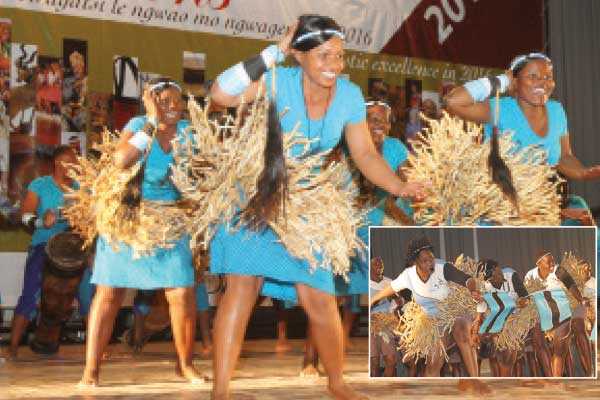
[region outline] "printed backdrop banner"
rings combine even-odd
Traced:
[[[543,0],[348,0],[327,1],[316,0],[49,0],[3,0],[6,6],[27,10],[146,25],[173,29],[212,33],[266,40],[277,40],[300,14],[315,13],[331,16],[342,25],[347,37],[347,48],[372,53],[384,52],[390,54],[489,66],[504,67],[508,61],[501,56],[539,50],[543,47]]]

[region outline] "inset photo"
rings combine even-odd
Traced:
[[[544,228],[540,227],[447,227],[433,228],[413,227],[370,227],[370,288],[369,292],[370,320],[370,376],[394,378],[436,377],[451,378],[479,377],[542,378],[596,378],[597,308],[598,291],[596,277],[597,236],[595,227]]]

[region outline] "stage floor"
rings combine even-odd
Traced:
[[[31,353],[27,347],[21,347],[18,361],[6,362],[0,361],[0,399],[34,398],[39,399],[63,399],[67,398],[93,400],[126,399],[209,399],[211,382],[191,386],[175,375],[174,349],[171,343],[155,342],[147,345],[141,355],[133,357],[124,345],[118,344],[111,345],[111,358],[103,364],[100,388],[80,390],[74,387],[81,375],[84,358],[84,347],[80,345],[62,346],[57,357],[43,358]],[[274,340],[250,340],[245,343],[239,366],[232,381],[233,399],[247,399],[266,400],[277,399],[296,400],[328,398],[325,390],[326,378],[302,378],[298,376],[304,344],[303,340],[291,340],[293,350],[283,355],[274,353]],[[449,399],[465,395],[452,380],[439,380],[395,381],[385,380],[369,381],[367,373],[368,344],[366,338],[353,338],[353,348],[347,356],[346,375],[348,382],[358,390],[373,399],[419,398],[419,400],[436,399]],[[600,382],[596,380],[572,380],[550,383],[531,382],[512,380],[488,381],[494,392],[487,399],[526,398],[551,399],[576,397],[580,399],[600,399]],[[198,356],[194,362],[200,371],[210,374],[211,360]]]

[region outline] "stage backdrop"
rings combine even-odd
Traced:
[[[444,0],[440,1],[384,0],[375,1],[347,0],[327,2],[314,0],[3,0],[0,12],[0,124],[8,128],[0,131],[0,261],[3,275],[12,277],[2,283],[18,292],[25,254],[30,238],[16,223],[19,203],[31,179],[48,172],[47,156],[58,144],[69,144],[83,153],[98,137],[98,132],[105,126],[117,130],[132,116],[141,112],[139,97],[142,84],[156,75],[167,75],[183,83],[187,92],[202,97],[205,83],[227,67],[257,53],[269,43],[278,40],[299,14],[314,12],[333,16],[342,25],[347,36],[346,75],[361,87],[365,95],[387,100],[393,107],[394,136],[410,137],[423,126],[416,116],[420,110],[431,116],[439,115],[440,99],[451,88],[478,77],[498,73],[515,54],[541,47],[543,27],[539,0],[523,3],[516,0],[497,2],[486,0]],[[514,8],[520,2],[520,12],[512,14],[510,35],[502,31],[508,22],[499,18]],[[461,64],[456,60],[470,60]]]
[[[488,66],[503,67],[507,64],[506,57],[542,48],[544,43],[543,0],[376,0],[338,0],[334,1],[310,0],[99,0],[95,1],[77,0],[4,0],[2,5],[26,10],[37,11],[182,30],[220,34],[266,40],[276,40],[298,16],[307,13],[317,13],[334,17],[344,28],[347,35],[349,48],[365,52],[391,54]]]

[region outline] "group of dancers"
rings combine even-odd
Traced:
[[[405,268],[395,279],[385,278],[382,259],[376,258],[371,261],[370,301],[372,316],[387,323],[373,323],[371,329],[371,376],[398,376],[399,367],[403,367],[405,376],[480,376],[481,359],[489,358],[491,376],[511,377],[522,376],[538,377],[593,376],[596,335],[595,319],[596,283],[589,262],[582,265],[582,291],[565,267],[557,265],[551,252],[541,251],[532,262],[536,266],[523,277],[511,267],[503,267],[493,259],[483,259],[478,262],[475,275],[470,275],[450,263],[435,258],[433,246],[425,236],[411,240],[408,245]],[[501,308],[508,310],[510,301],[502,302],[502,294],[513,300],[517,309],[523,309],[533,300],[529,297],[535,292],[549,293],[556,290],[573,296],[575,303],[569,317],[550,327],[539,322],[544,313],[533,314],[532,321],[538,321],[527,328],[524,336],[511,346],[497,345],[499,332],[490,330],[487,322],[499,324],[499,331],[512,328],[506,324],[506,315],[494,314],[488,322],[483,320],[489,307],[484,298],[485,294],[495,294],[494,303],[501,303]],[[450,291],[449,281],[467,288],[477,305],[476,310],[465,309],[455,315],[444,330],[434,323],[429,331],[422,327],[416,330],[414,334],[438,336],[430,348],[423,348],[418,358],[409,350],[410,344],[401,342],[406,339],[401,322],[403,313],[415,313],[415,308],[406,307],[411,301],[419,306],[424,318],[434,321],[440,317],[442,304],[447,301]],[[576,360],[584,371],[580,376],[575,373]],[[568,301],[561,303],[551,302],[559,307],[570,308]],[[565,363],[570,366],[565,372]],[[487,328],[480,331],[482,324]],[[571,345],[577,350],[571,352]],[[456,353],[461,357],[451,357]]]
[[[278,44],[270,45],[259,54],[222,72],[210,89],[210,100],[219,106],[232,107],[253,102],[259,93],[267,93],[276,110],[282,133],[294,131],[310,141],[307,149],[291,156],[306,157],[328,153],[341,143],[359,174],[360,200],[356,202],[367,214],[367,220],[356,234],[367,244],[369,225],[378,225],[387,217],[405,224],[414,224],[410,201],[419,201],[429,194],[430,182],[405,182],[401,170],[409,154],[403,143],[389,136],[390,107],[382,101],[365,101],[359,87],[340,75],[344,68],[344,35],[340,26],[330,17],[306,15],[300,17]],[[324,367],[330,394],[337,399],[365,399],[344,381],[344,336],[335,296],[368,293],[368,261],[357,253],[347,277],[336,276],[328,266],[312,269],[307,260],[295,258],[278,239],[278,234],[269,227],[239,226],[231,230],[232,221],[221,221],[210,244],[210,273],[224,275],[226,284],[216,312],[213,335],[213,399],[229,398],[229,385],[240,354],[246,328],[256,300],[261,294],[298,303],[308,315],[309,337]],[[176,373],[192,383],[204,382],[202,375],[192,363],[196,324],[196,275],[189,235],[183,234],[167,248],[156,248],[151,253],[137,254],[129,245],[101,235],[97,238],[90,282],[96,286],[87,321],[86,360],[80,387],[92,387],[99,384],[102,356],[111,338],[114,322],[127,288],[146,290],[163,289],[168,303],[177,357]],[[548,153],[547,161],[570,179],[592,179],[600,176],[600,167],[585,168],[571,152],[565,114],[560,103],[548,99],[554,87],[551,62],[546,56],[534,53],[515,59],[506,74],[496,78],[481,78],[455,90],[446,98],[447,110],[465,119],[488,123],[495,103],[487,99],[495,88],[510,94],[502,99],[501,128],[514,130],[512,140],[523,146],[534,144],[542,146]],[[150,82],[144,94],[146,115],[133,118],[121,133],[114,155],[117,167],[134,172],[121,199],[134,214],[143,203],[176,204],[183,196],[170,179],[174,162],[173,146],[190,140],[189,122],[182,118],[183,104],[181,87],[170,78],[159,78]],[[46,210],[59,208],[64,201],[61,195],[74,185],[62,165],[75,162],[73,153],[56,153],[54,175],[32,182],[23,209],[23,223],[35,230],[34,239],[43,232],[44,238],[33,241],[26,268],[26,297],[35,304],[35,288],[27,289],[31,276],[42,274],[39,259],[51,230],[68,229]],[[440,282],[455,281],[477,293],[469,277],[449,264],[435,264],[430,245],[410,250],[415,264],[378,295],[375,300],[406,288],[427,288],[433,274]],[[457,343],[470,376],[478,376],[477,357],[469,341],[469,321],[457,319],[451,337],[443,339]],[[444,359],[439,356],[426,366],[426,375],[438,375]],[[18,307],[14,323],[24,329],[23,320],[32,307],[23,311]],[[279,180],[284,164],[278,164],[269,173]],[[292,67],[279,66],[288,57],[292,59]],[[268,196],[278,189],[265,188]],[[418,290],[412,294],[419,300]],[[114,225],[123,223],[115,218]]]

